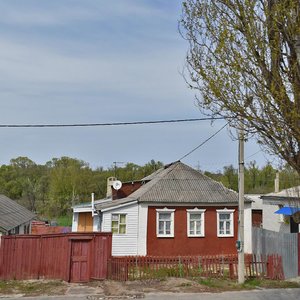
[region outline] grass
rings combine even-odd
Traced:
[[[244,284],[239,284],[236,280],[216,278],[202,278],[196,281],[200,284],[209,287],[213,291],[219,291],[242,290],[249,290],[259,288],[299,288],[300,284],[295,282],[282,281],[263,279],[256,279],[258,278],[251,279],[247,279]]]
[[[56,218],[56,220],[58,224],[58,226],[62,226],[67,227],[72,226],[72,215],[67,215],[63,216],[60,216]]]
[[[66,289],[66,285],[62,281],[56,280],[46,281],[30,280],[22,281],[13,280],[9,281],[0,281],[0,294],[21,294],[25,296],[51,295],[63,295]]]

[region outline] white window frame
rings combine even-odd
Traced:
[[[187,209],[187,236],[190,237],[204,237],[205,235],[205,213],[206,209],[201,209],[195,208],[193,209]],[[199,214],[201,215],[200,224],[200,234],[191,234],[190,231],[190,216],[194,214]]]
[[[278,214],[278,222],[281,223],[285,223],[285,216],[282,214]],[[278,210],[284,207],[284,205],[280,204],[278,206]]]
[[[156,209],[156,233],[157,237],[174,237],[174,215],[175,209],[169,209],[165,207],[166,208],[160,209]],[[171,220],[170,229],[170,234],[160,234],[159,231],[159,214],[162,213],[170,213],[171,215],[171,217],[170,222]]]
[[[220,237],[233,237],[234,235],[234,214],[235,210],[234,209],[230,209],[224,208],[226,209],[222,209],[216,210],[217,214],[217,236]],[[230,214],[230,233],[228,234],[225,233],[223,234],[220,233],[220,217],[219,219],[220,214]],[[226,230],[226,225],[225,228]]]
[[[127,232],[127,214],[125,213],[112,213],[111,216],[111,232],[112,232],[112,228],[113,228],[112,224],[113,220],[113,215],[118,215],[118,231],[117,233],[113,233],[115,235],[125,235]],[[120,233],[120,225],[124,225],[124,223],[120,223],[120,218],[121,214],[123,216],[124,214],[125,218],[125,233]]]

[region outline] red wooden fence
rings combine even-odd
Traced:
[[[227,255],[225,256],[183,256],[179,257],[169,256],[164,257],[160,256],[139,256],[117,257],[113,257],[109,260],[108,273],[108,278],[121,281],[173,276],[174,277],[225,277],[236,278],[238,261],[237,255]],[[246,277],[266,277],[272,279],[284,279],[282,264],[282,259],[277,255],[271,255],[265,256],[259,255],[245,255],[245,273]]]
[[[70,233],[66,234],[28,235],[2,236],[0,251],[0,279],[8,280],[15,279],[19,280],[26,279],[61,279],[66,281],[79,282],[86,282],[92,279],[102,279],[107,278],[107,262],[111,257],[111,251],[112,237],[111,233]]]

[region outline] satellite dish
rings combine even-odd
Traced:
[[[113,187],[115,190],[119,190],[122,186],[122,182],[118,180],[117,180],[113,182]]]

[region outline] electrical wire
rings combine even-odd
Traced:
[[[185,158],[192,153],[198,149],[205,144],[211,139],[215,136],[221,131],[229,124],[227,123],[223,126],[217,131],[204,141],[199,145],[190,151],[178,160],[180,160],[180,161]]]
[[[258,151],[254,153],[255,154],[249,155],[247,158],[246,156],[246,160],[252,157],[261,152],[263,151],[261,150]]]
[[[0,128],[45,128],[62,127],[86,127],[107,126],[116,126],[133,125],[152,124],[173,123],[186,122],[205,121],[209,120],[211,121],[218,120],[222,120],[226,118],[222,117],[207,117],[205,118],[200,118],[178,119],[164,120],[148,121],[144,121],[124,122],[120,122],[100,123],[96,123],[62,124],[0,124]]]

